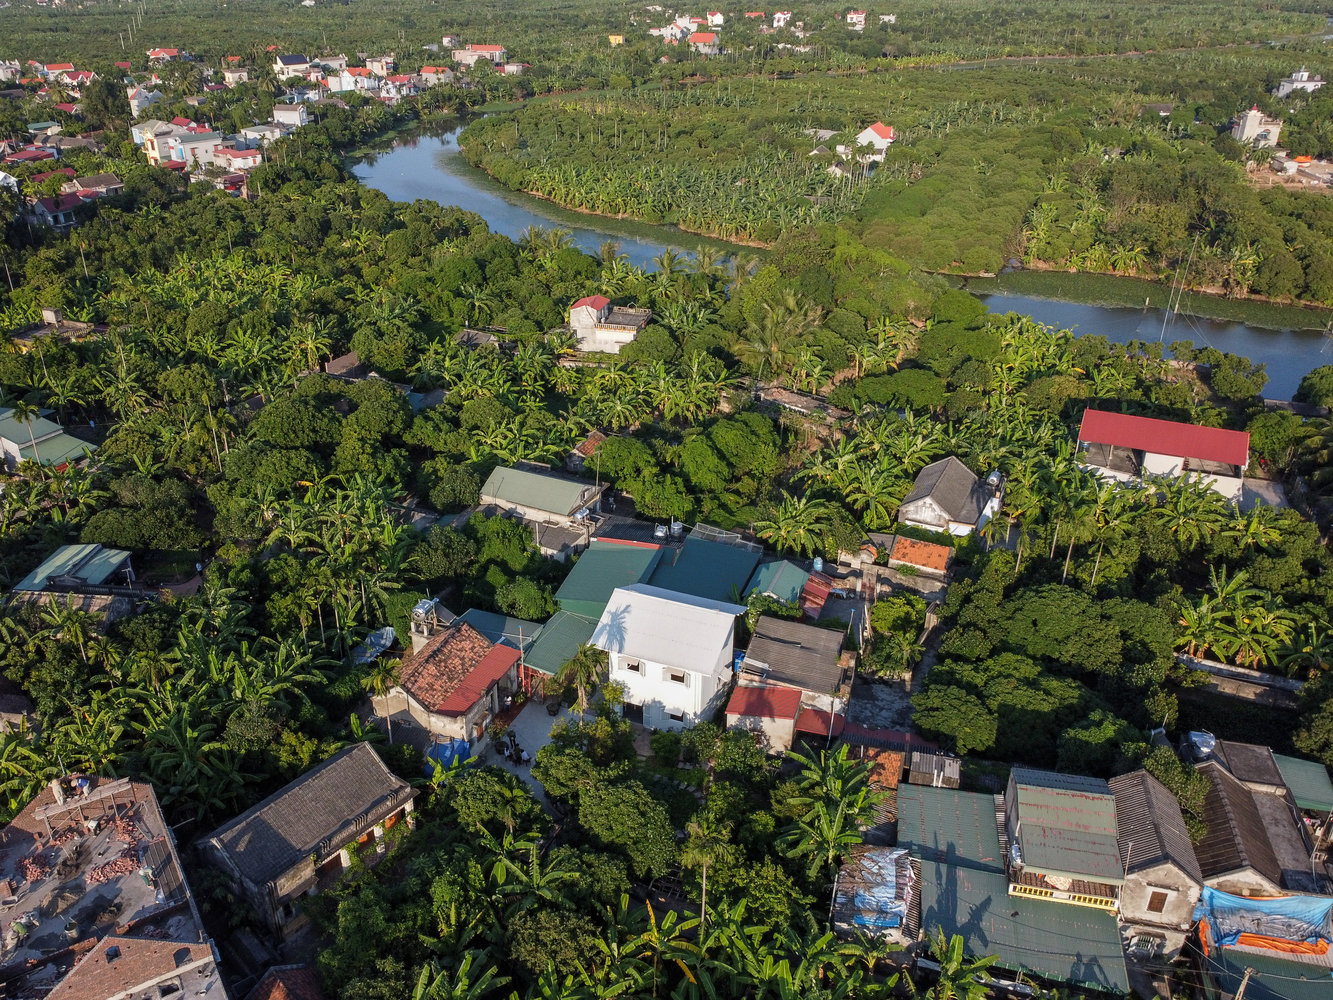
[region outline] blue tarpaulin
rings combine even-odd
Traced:
[[[1313,943],[1333,943],[1333,897],[1291,896],[1272,898],[1254,898],[1235,896],[1206,886],[1194,915],[1195,920],[1208,920],[1213,941],[1222,946],[1235,945],[1242,933],[1291,941]]]
[[[434,762],[438,761],[441,766],[447,769],[456,761],[460,763],[470,758],[470,745],[466,740],[448,739],[433,743],[425,750],[425,772],[428,776],[434,773]]]

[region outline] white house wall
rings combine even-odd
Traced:
[[[761,735],[766,751],[777,753],[789,750],[795,739],[795,719],[778,719],[750,716],[737,716],[728,714],[727,723],[729,729],[749,732]]]
[[[685,671],[687,683],[683,684],[667,679],[669,671],[681,672],[679,668],[617,652],[610,653],[609,677],[624,684],[626,702],[644,707],[644,725],[650,728],[680,730],[711,719],[727,695],[730,687],[731,635],[724,649],[719,649],[716,662]],[[640,672],[627,670],[626,663],[640,663]],[[670,718],[671,712],[684,717],[676,721]]]
[[[1150,935],[1162,940],[1156,957],[1173,958],[1179,953],[1193,924],[1193,914],[1203,889],[1174,864],[1165,863],[1151,868],[1130,873],[1121,889],[1120,904],[1121,935],[1124,947],[1128,952],[1137,936]],[[1148,906],[1154,892],[1166,893],[1167,899],[1162,913],[1150,913]]]

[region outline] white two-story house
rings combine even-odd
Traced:
[[[644,584],[637,584],[615,589],[592,636],[592,644],[609,654],[609,679],[625,686],[624,710],[627,717],[650,728],[679,730],[710,719],[727,698],[733,673],[735,621],[746,609],[739,605],[685,595]]]

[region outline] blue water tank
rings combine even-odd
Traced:
[[[823,569],[823,561],[821,557],[815,557],[813,561],[813,570],[817,573],[822,573]]]

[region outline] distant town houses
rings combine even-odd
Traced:
[[[429,86],[452,83],[455,79],[456,75],[451,68],[439,66],[423,66],[420,75],[422,82]]]
[[[716,33],[710,32],[695,32],[690,35],[688,40],[692,50],[701,55],[716,55],[721,51],[717,39]]]
[[[848,29],[855,31],[864,31],[866,20],[866,12],[863,10],[853,10],[848,12],[845,19]]]

